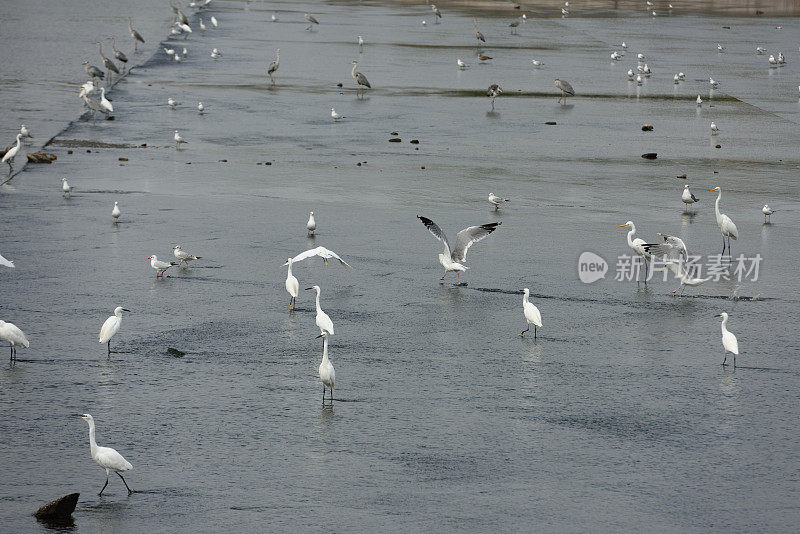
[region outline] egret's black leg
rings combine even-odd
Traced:
[[[530,327],[530,323],[528,323],[527,329],[523,330],[519,335],[519,336],[524,337],[524,334],[529,331]]]
[[[325,391],[325,387],[323,383],[323,394],[322,403],[324,407]]]
[[[133,493],[133,492],[127,484],[124,478],[121,474],[117,472],[118,475],[122,480],[128,490],[129,494]]]
[[[108,476],[107,474],[107,479],[103,487],[98,495],[101,496],[102,494],[102,493],[107,486],[108,484]]]
[[[534,336],[535,340],[537,336],[537,328],[535,324],[534,326]]]
[[[722,363],[723,366],[726,365],[727,353],[728,352],[725,352],[724,359]]]

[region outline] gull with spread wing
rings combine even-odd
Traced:
[[[338,255],[332,251],[321,246],[314,248],[306,251],[297,255],[291,259],[292,263],[298,262],[311,257],[319,256],[323,259],[326,266],[328,266],[328,260],[335,259],[339,261],[345,268],[353,268],[348,264]],[[283,266],[289,265],[288,260]]]
[[[472,226],[462,230],[457,235],[456,244],[454,248],[451,247],[446,236],[440,227],[431,220],[425,217],[417,216],[430,232],[435,237],[443,243],[444,247],[444,252],[438,255],[439,260],[441,264],[445,269],[445,274],[439,279],[443,281],[448,271],[453,271],[457,272],[458,283],[460,284],[460,272],[464,272],[469,268],[460,263],[465,261],[468,249],[475,243],[483,239],[497,229],[501,222],[492,223],[476,226]]]

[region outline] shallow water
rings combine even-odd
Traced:
[[[0,521],[12,532],[46,530],[29,515],[41,504],[65,493],[81,491],[73,530],[131,532],[306,530],[528,530],[794,531],[798,522],[798,344],[795,333],[800,304],[795,269],[798,232],[797,65],[772,70],[754,48],[793,50],[790,29],[799,19],[734,19],[675,15],[655,20],[635,11],[530,21],[513,37],[504,18],[479,20],[493,63],[475,65],[471,15],[450,10],[441,25],[433,25],[427,6],[213,3],[220,29],[188,37],[188,60],[177,66],[149,45],[133,72],[112,90],[115,121],[87,122],[78,105],[51,85],[81,83],[83,71],[64,66],[24,90],[43,106],[20,113],[36,133],[53,131],[54,165],[29,166],[0,190],[1,253],[18,265],[1,272],[0,316],[26,330],[32,345],[1,370]],[[621,224],[631,219],[646,240],[666,231],[684,238],[693,253],[721,252],[710,188],[723,187],[721,207],[739,226],[733,253],[763,256],[758,281],[707,283],[680,299],[669,296],[676,283],[653,280],[646,289],[613,280],[617,255],[629,254]],[[320,284],[323,307],[336,323],[330,351],[338,375],[334,409],[322,409],[312,293],[303,291],[292,315],[284,288],[285,258],[320,244],[341,254],[354,270],[310,260],[294,266],[302,288]],[[467,225],[501,220],[503,226],[469,251],[465,287],[439,283],[438,244],[415,216],[430,216],[451,235]],[[82,411],[95,415],[99,444],[116,447],[135,467],[125,478],[137,492],[128,497],[118,479],[98,498],[103,471],[91,461]],[[175,242],[204,259],[155,281],[147,256],[167,258]],[[723,368],[718,313],[726,310],[742,351],[739,369]],[[588,286],[577,278],[577,258],[589,249],[611,263],[607,279]],[[521,289],[528,286],[545,322],[536,339],[521,337]],[[110,360],[94,335],[117,304],[128,308]],[[71,24],[86,29],[72,43],[95,59],[89,40],[108,20],[99,14]],[[640,50],[656,73],[640,88],[624,76]],[[164,35],[169,8],[142,9],[142,25]],[[355,57],[374,88],[357,99],[348,70]],[[694,216],[681,214],[682,173],[700,200]],[[551,81],[557,76],[571,81],[578,95],[560,107]],[[264,82],[275,48],[282,48],[276,87]],[[611,46],[624,38],[630,45],[625,61],[610,64]],[[495,214],[485,199],[490,190],[513,200]],[[492,112],[483,91],[493,82],[505,89]],[[306,238],[304,224],[311,209],[319,222],[316,239]],[[70,199],[60,197],[59,179],[65,175],[76,189]],[[308,9],[323,23],[308,33],[301,17]],[[759,209],[766,201],[779,210],[766,226]],[[176,152],[171,136],[177,128],[190,144]],[[115,199],[123,212],[118,226],[109,217]],[[0,101],[13,108],[19,96],[3,91]],[[675,87],[672,74],[686,71],[687,81]],[[459,56],[474,66],[462,72],[454,64]],[[707,132],[711,119],[723,130],[713,138]],[[168,96],[183,102],[174,112],[165,104]],[[347,119],[331,123],[331,105]],[[9,134],[22,118],[0,123]],[[225,54],[216,62],[208,56],[213,46]],[[546,62],[540,70],[529,67],[534,56]],[[708,75],[722,83],[710,93]],[[281,21],[268,22],[276,5]],[[359,54],[356,34],[368,43]]]

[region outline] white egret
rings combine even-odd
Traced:
[[[189,265],[189,261],[197,260],[203,258],[198,256],[191,254],[187,252],[182,249],[181,245],[175,245],[173,248],[173,254],[179,261],[178,266],[185,262],[187,268]]]
[[[361,35],[358,35],[357,38],[357,42],[360,50],[362,48],[364,44],[364,40]]]
[[[106,114],[111,113],[115,110],[109,100],[105,96],[105,87],[101,87],[100,106],[101,110],[105,112]]]
[[[335,382],[335,371],[333,366],[328,357],[328,338],[326,332],[323,332],[316,338],[323,337],[323,356],[322,361],[319,367],[319,375],[323,385],[323,396],[322,403],[324,404],[326,388],[330,389],[330,404],[333,405],[333,393]]]
[[[4,266],[6,267],[13,268],[15,267],[13,261],[8,260],[1,255],[0,256],[0,266]]]
[[[81,89],[79,91],[79,97],[84,97],[89,95],[94,92],[94,84],[92,80],[88,80],[88,81],[81,85]]]
[[[188,53],[188,51],[186,47],[183,47],[182,52],[182,57],[185,58],[187,57]]]
[[[765,204],[762,209],[762,213],[764,214],[765,218],[765,224],[769,222],[771,222],[771,216],[776,210],[773,209],[768,206],[768,204]]]
[[[67,198],[71,196],[71,191],[72,187],[69,184],[66,178],[61,178],[62,186],[61,185],[62,193],[62,197]]]
[[[21,146],[21,134],[16,134],[16,145],[9,148],[7,152],[3,156],[0,162],[4,163],[8,163],[9,167],[9,175],[13,170],[13,163],[16,156]]]
[[[621,59],[623,57],[617,52],[615,51],[611,54],[610,58],[615,61],[617,61]]]
[[[274,73],[278,70],[280,63],[280,51],[279,47],[276,51],[276,58],[269,66],[267,72],[271,80],[273,85],[275,84]]]
[[[738,341],[735,335],[727,329],[728,314],[726,312],[722,312],[714,317],[722,317],[721,327],[722,337],[722,343],[725,351],[724,358],[722,365],[726,365],[726,363],[728,353],[732,353],[734,361],[733,366],[736,367],[736,357],[739,353],[738,345]]]
[[[725,238],[728,237],[727,246],[730,255],[731,252],[730,239],[738,240],[738,231],[736,226],[731,219],[727,215],[720,212],[719,205],[722,195],[722,191],[720,187],[716,187],[708,191],[718,191],[718,196],[715,203],[715,212],[717,223],[723,237],[723,249],[722,254],[724,255],[726,244]]]
[[[16,346],[21,345],[27,348],[29,347],[29,342],[23,331],[14,324],[6,321],[0,320],[0,338],[10,343],[10,360],[16,360]],[[10,266],[13,267],[13,262]]]
[[[682,193],[681,199],[685,206],[684,211],[688,210],[688,206],[694,203],[699,202],[699,199],[691,192],[689,188],[689,184],[685,184],[684,189]]]
[[[121,214],[117,201],[114,201],[114,206],[112,210],[112,219],[113,217],[115,223],[117,222]]]
[[[99,343],[107,343],[108,355],[110,358],[110,340],[120,329],[122,317],[122,311],[131,311],[122,307],[116,307],[114,310],[114,314],[106,319],[101,328],[99,335]]]
[[[524,338],[524,334],[529,331],[531,323],[534,325],[534,339],[537,335],[537,327],[542,327],[542,320],[540,311],[533,303],[529,302],[529,297],[530,293],[529,288],[524,288],[523,303],[523,312],[528,327],[518,335]]]
[[[216,28],[218,27],[218,23],[217,19],[213,16],[211,16],[210,20],[212,24],[212,26]]]
[[[321,333],[327,332],[332,335],[334,335],[334,326],[330,317],[320,308],[320,288],[318,285],[306,288],[306,290],[316,290],[316,313],[315,322]]]
[[[488,197],[488,201],[494,206],[496,212],[499,208],[499,205],[504,202],[508,202],[509,200],[510,199],[503,198],[498,196],[493,193],[489,193]]]
[[[629,247],[639,256],[643,258],[645,265],[644,273],[645,277],[644,281],[647,285],[647,278],[649,271],[649,266],[648,262],[650,255],[643,246],[647,244],[643,239],[640,238],[632,239],[636,231],[636,227],[632,221],[628,221],[624,224],[617,227],[619,228],[630,227],[630,230],[627,235],[627,242]],[[637,279],[637,286],[641,280]]]
[[[309,215],[309,218],[306,226],[308,235],[314,235],[315,229],[316,231],[316,222],[314,217],[314,213],[312,210]]]
[[[328,260],[335,259],[339,261],[345,268],[353,268],[334,252],[321,246],[308,250],[295,256],[292,260],[294,262],[298,262],[311,257],[318,256],[323,258],[325,265],[328,266]],[[288,266],[288,263],[283,264]]]
[[[180,149],[180,145],[183,144],[188,144],[179,133],[177,129],[174,132],[174,138],[176,145],[176,149]]]
[[[289,309],[293,310],[299,290],[299,282],[297,278],[292,274],[292,265],[293,261],[292,258],[288,258],[286,265],[288,265],[287,277],[285,281],[285,286],[286,290],[290,295],[290,300]]]
[[[443,281],[447,273],[453,271],[457,272],[458,283],[460,284],[460,272],[464,272],[469,268],[459,262],[465,261],[468,249],[475,243],[485,238],[498,228],[501,222],[491,223],[469,227],[458,232],[455,247],[452,249],[446,236],[440,227],[430,219],[422,216],[417,216],[434,237],[443,243],[444,251],[438,255],[439,262],[445,269],[445,274],[439,279]]]
[[[206,29],[206,26],[202,18],[200,18],[199,21],[199,26],[202,32],[204,33]]]
[[[78,416],[85,420],[89,426],[89,436],[91,455],[94,461],[106,470],[107,478],[105,483],[99,494],[101,496],[108,484],[110,472],[115,472],[122,480],[129,494],[133,493],[121,473],[132,469],[134,467],[118,452],[114,448],[98,446],[95,437],[95,424],[93,418],[90,414],[78,414]]]
[[[155,254],[147,258],[150,262],[151,267],[156,271],[156,278],[161,277],[163,278],[165,273],[167,269],[173,266],[177,266],[179,263],[171,262],[166,262],[159,260]]]
[[[331,110],[331,116],[335,122],[343,118],[345,118],[344,116],[340,114],[335,111],[335,108],[332,107]]]

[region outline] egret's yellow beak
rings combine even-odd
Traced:
[[[618,228],[621,228],[629,226],[626,224],[622,224],[624,225],[619,225]]]

